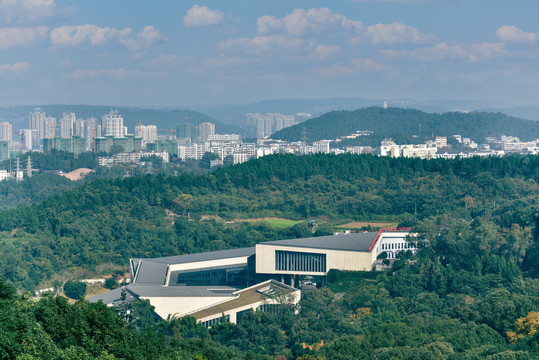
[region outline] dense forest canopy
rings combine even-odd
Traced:
[[[400,144],[422,142],[435,136],[444,136],[449,137],[457,134],[471,139],[479,143],[483,143],[486,137],[500,138],[501,135],[517,136],[523,140],[535,140],[539,135],[539,122],[515,118],[501,113],[473,112],[468,113],[454,112],[440,114],[428,113],[413,109],[369,107],[352,111],[334,111],[282,130],[272,135],[271,138],[289,141],[300,141],[306,135],[306,141],[311,142],[326,139],[330,140],[355,133],[359,131],[374,131],[372,135],[357,138],[362,145],[379,146],[381,141],[387,138],[392,138]]]

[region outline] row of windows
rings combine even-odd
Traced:
[[[228,268],[203,270],[204,271],[182,272],[178,273],[177,282],[175,283],[190,286],[233,286],[241,287],[247,284],[247,266],[237,266]]]
[[[381,244],[381,249],[384,250],[407,249],[414,249],[416,248],[416,244],[415,243],[407,242],[401,242],[399,243],[391,243]]]
[[[202,325],[208,328],[210,328],[214,325],[216,324],[220,324],[222,322],[223,318],[221,315],[220,317],[205,321],[200,323]],[[228,315],[225,316],[227,322],[231,321],[230,320],[230,316]]]
[[[326,254],[308,253],[275,250],[275,270],[280,271],[316,272],[326,272]]]

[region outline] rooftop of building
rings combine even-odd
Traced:
[[[249,247],[247,248],[233,249],[191,254],[171,256],[167,257],[144,259],[146,258],[138,259],[134,259],[137,260],[150,261],[158,263],[167,264],[176,264],[189,263],[214,260],[221,259],[250,256],[255,254],[255,247]]]
[[[198,319],[202,319],[212,315],[218,315],[228,311],[240,308],[263,301],[267,301],[273,298],[277,298],[281,295],[285,296],[299,290],[275,280],[269,280],[245,289],[239,290],[234,293],[236,296],[234,299],[214,305],[198,311],[188,314]],[[278,301],[283,299],[277,299]]]
[[[239,289],[225,286],[177,286],[171,287],[163,286],[130,284],[123,287],[127,290],[127,300],[134,298],[132,297],[143,298],[153,298],[172,297],[176,298],[211,297],[229,297],[232,299],[236,297],[235,292]],[[122,287],[102,294],[97,295],[87,299],[88,301],[93,302],[103,301],[106,304],[111,304],[120,300]]]
[[[271,241],[261,243],[258,245],[266,245],[307,248],[331,250],[340,250],[349,251],[368,252],[370,251],[383,230],[378,231],[362,232],[325,236],[305,238]],[[394,230],[385,230],[396,233],[400,232],[407,233],[407,230]]]
[[[228,259],[242,257],[247,257],[255,254],[255,247],[235,249],[192,254],[156,258],[140,259],[130,259],[135,272],[134,277],[134,283],[142,285],[165,285],[167,274],[168,265],[192,263],[209,261],[223,259]]]

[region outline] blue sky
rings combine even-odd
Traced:
[[[486,100],[512,103],[516,105],[537,105],[539,90],[539,0],[338,0],[334,1],[270,0],[156,1],[120,0],[0,0],[0,105],[19,104],[82,104],[172,106],[195,104],[244,104],[267,99],[300,98],[360,97],[373,99],[454,100]]]

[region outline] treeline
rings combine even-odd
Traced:
[[[69,172],[79,168],[83,168],[96,169],[98,165],[96,153],[90,152],[85,152],[81,154],[74,154],[53,149],[51,153],[33,152],[26,152],[19,157],[20,165],[22,170],[26,171],[29,157],[34,171],[60,171]],[[13,158],[12,159],[6,160],[0,163],[0,169],[15,169],[17,159]]]
[[[355,133],[360,130],[374,131],[373,135],[357,137],[357,145],[380,146],[380,142],[387,138],[392,138],[399,144],[423,142],[433,136],[445,136],[449,137],[456,134],[469,138],[483,144],[485,137],[491,136],[499,139],[501,135],[509,135],[516,136],[524,140],[535,140],[539,134],[539,124],[535,121],[516,118],[500,113],[474,112],[467,113],[455,112],[440,114],[424,112],[412,109],[369,107],[352,111],[334,111],[282,130],[272,135],[272,138],[288,141],[301,141],[306,133],[306,141],[311,142],[326,139],[330,140]]]
[[[20,182],[13,179],[0,182],[0,210],[8,209],[22,205],[29,205],[36,202],[39,202],[51,196],[74,188],[77,184],[64,177],[51,174],[37,174],[30,178],[26,178]]]
[[[19,157],[19,163],[24,174],[23,181],[17,181],[13,178],[0,182],[0,210],[12,208],[22,205],[28,205],[39,202],[51,196],[82,185],[79,181],[70,182],[67,178],[54,175],[58,171],[69,172],[81,168],[87,168],[95,170],[85,176],[82,181],[87,182],[99,179],[120,178],[134,176],[142,176],[149,173],[171,175],[186,173],[201,174],[207,173],[210,169],[209,162],[205,157],[199,161],[191,161],[183,162],[173,156],[170,163],[163,165],[162,158],[155,156],[148,157],[145,166],[134,166],[130,164],[121,164],[110,167],[98,166],[96,153],[88,152],[76,155],[60,151],[54,150],[50,153],[28,152]],[[17,160],[13,158],[0,163],[0,169],[15,169]],[[32,178],[27,176],[27,167],[28,157],[31,161],[33,172]]]
[[[530,225],[537,210],[539,160],[538,156],[444,160],[399,159],[351,155],[323,155],[299,157],[291,155],[274,155],[204,175],[185,174],[177,177],[161,175],[98,180],[46,199],[42,203],[0,212],[0,275],[29,290],[58,271],[76,268],[90,269],[104,261],[127,265],[130,257],[175,255],[190,252],[249,246],[259,241],[296,237],[254,224],[227,224],[217,221],[184,223],[187,216],[197,220],[204,215],[217,216],[227,220],[240,218],[281,217],[303,220],[320,217],[355,220],[390,220],[413,226],[414,221],[445,214],[468,221],[480,217],[488,218],[503,228],[509,228],[514,224],[525,227]]]

